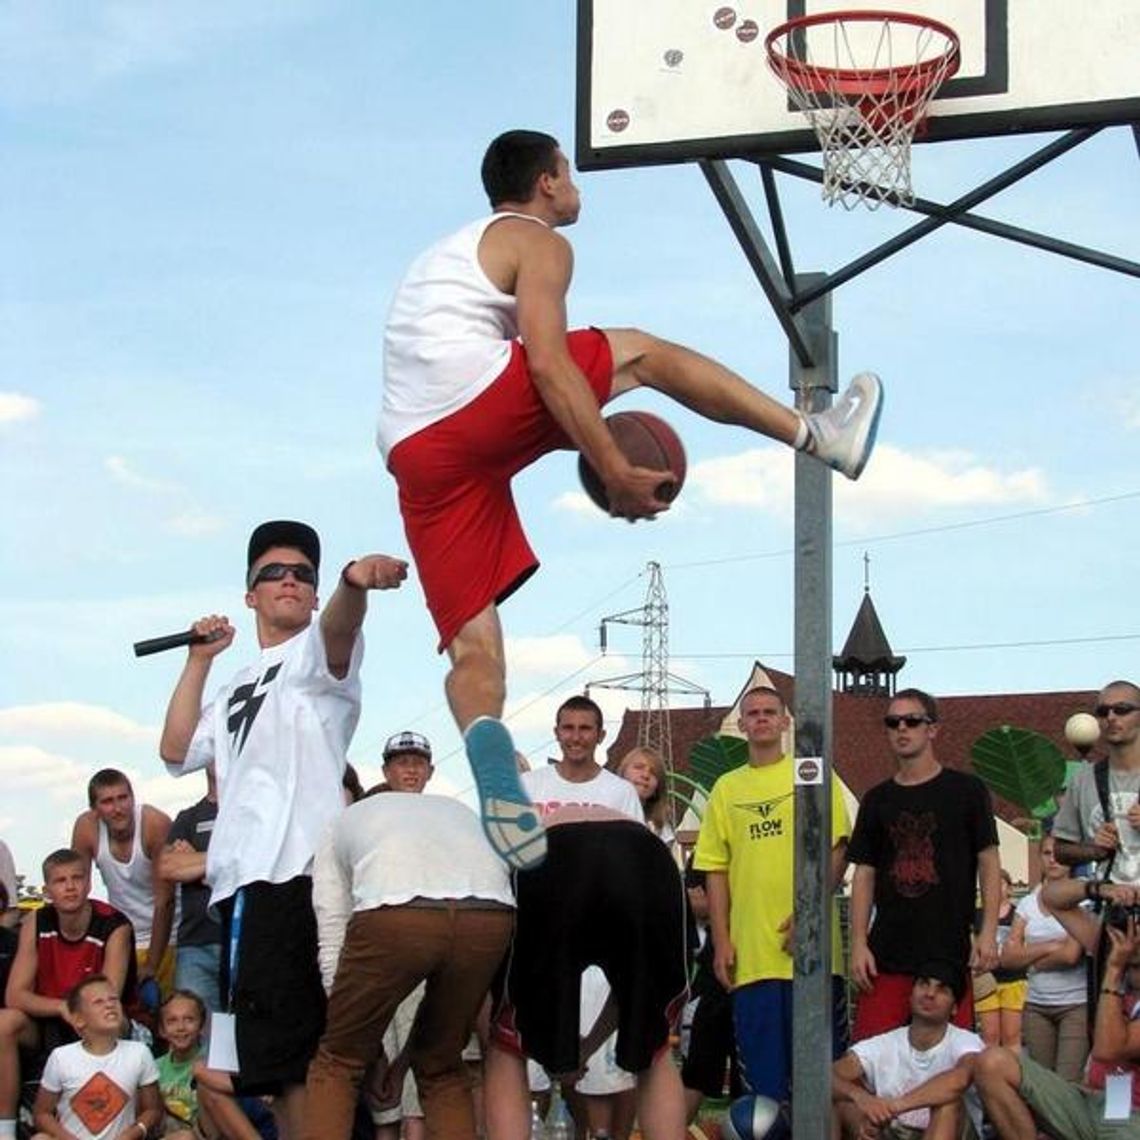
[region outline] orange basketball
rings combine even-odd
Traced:
[[[626,411],[607,416],[605,421],[619,448],[632,465],[673,473],[674,478],[664,480],[657,490],[657,498],[670,503],[679,494],[684,482],[687,466],[684,448],[678,435],[668,423],[656,415],[642,411]],[[579,476],[585,491],[597,506],[608,513],[610,508],[607,492],[600,477],[584,456],[579,456]]]

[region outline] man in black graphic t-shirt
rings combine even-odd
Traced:
[[[919,690],[907,688],[893,697],[884,720],[889,744],[899,767],[895,776],[868,791],[860,807],[849,849],[849,859],[855,866],[851,904],[851,978],[860,992],[852,1038],[858,1041],[904,1024],[909,1012],[910,992],[915,971],[926,960],[942,957],[977,970],[991,969],[997,961],[996,926],[1000,894],[1000,865],[996,827],[988,790],[976,776],[943,767],[935,758],[934,743],[939,728],[935,698]],[[959,1004],[955,1022],[963,1028],[972,1028],[973,1012],[969,991]],[[982,923],[973,949],[970,938],[975,910],[975,884],[981,882]]]

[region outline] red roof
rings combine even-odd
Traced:
[[[972,772],[969,754],[973,742],[986,731],[1008,725],[1035,731],[1052,740],[1067,757],[1078,758],[1064,736],[1064,723],[1073,712],[1092,710],[1099,694],[1096,690],[1041,693],[1023,693],[937,697],[941,723],[935,751],[942,765]],[[894,774],[894,763],[886,744],[882,719],[891,698],[887,697],[833,692],[833,762],[837,772],[859,801],[869,788]],[[681,773],[687,771],[689,751],[697,741],[717,731],[733,706],[670,710],[674,768]],[[627,710],[607,755],[613,765],[636,743],[641,710]],[[765,668],[759,663],[790,707],[794,707],[794,678],[777,670]],[[995,809],[1008,823],[1025,814],[1023,809],[995,797]],[[1102,754],[1094,750],[1091,759]]]

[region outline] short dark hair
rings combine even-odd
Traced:
[[[133,789],[130,781],[126,774],[113,768],[105,768],[96,772],[89,781],[87,790],[88,794],[89,807],[94,808],[97,795],[103,789],[120,785],[125,785],[133,796]]]
[[[527,202],[533,196],[538,179],[542,173],[557,174],[557,156],[559,145],[556,139],[545,133],[527,130],[513,130],[501,134],[491,142],[484,156],[481,167],[482,184],[493,209],[505,202]]]
[[[786,703],[782,695],[772,686],[759,685],[749,688],[740,699],[739,704],[742,710],[745,702],[749,698],[753,696],[760,695],[771,696],[778,700],[782,713],[787,711]]]
[[[575,695],[565,700],[557,709],[555,721],[556,726],[564,711],[589,711],[594,714],[598,730],[602,730],[604,723],[604,717],[600,706],[590,698],[583,695]]]
[[[939,722],[939,716],[937,702],[931,694],[916,688],[906,688],[896,692],[890,700],[889,705],[901,700],[909,700],[920,704],[923,708],[925,713],[931,722]]]
[[[1132,691],[1135,698],[1140,699],[1140,686],[1131,681],[1123,679],[1117,679],[1107,683],[1101,687],[1101,693],[1113,688],[1126,688]]]
[[[41,869],[44,882],[46,883],[50,877],[50,872],[58,867],[69,866],[77,864],[85,864],[85,857],[79,852],[70,848],[61,848],[50,853],[43,861]]]
[[[105,974],[95,973],[86,976],[70,989],[65,998],[67,1010],[73,1014],[78,1012],[83,994],[86,989],[96,984],[106,984],[114,988],[113,984]]]

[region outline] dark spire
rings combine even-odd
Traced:
[[[842,651],[838,656],[833,657],[833,665],[841,691],[860,695],[889,696],[894,694],[896,676],[905,664],[907,658],[894,655],[885,634],[870,595],[869,576],[869,557],[864,554],[864,596]]]

